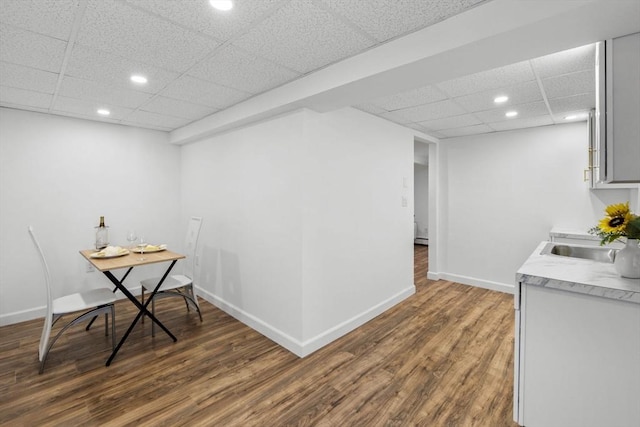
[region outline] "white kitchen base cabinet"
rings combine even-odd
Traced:
[[[527,427],[603,427],[640,427],[640,304],[633,302],[520,283],[520,290],[519,312],[516,312],[516,347],[515,418],[518,423]]]

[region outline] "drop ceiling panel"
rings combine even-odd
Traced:
[[[178,99],[220,109],[225,108],[251,96],[251,94],[192,77],[185,75],[173,82],[159,94],[169,98]]]
[[[450,100],[445,100],[438,102],[422,105],[401,110],[394,111],[394,113],[412,122],[421,122],[459,115],[466,113],[459,105]]]
[[[146,111],[159,114],[193,120],[212,114],[217,111],[217,109],[180,100],[157,96],[142,106],[140,109]]]
[[[584,70],[595,70],[595,44],[592,44],[533,59],[532,63],[539,77],[543,79],[554,76],[557,76]]]
[[[143,104],[151,98],[150,94],[132,90],[126,90],[103,85],[92,81],[80,79],[73,77],[64,77],[60,90],[60,95],[77,99],[82,99],[104,103],[106,104],[130,108],[136,108]]]
[[[57,39],[2,24],[0,24],[0,58],[2,61],[9,62],[51,72],[59,72],[63,61],[67,43]]]
[[[569,96],[574,94],[595,93],[595,70],[585,70],[587,71],[582,71],[544,79],[542,81],[543,86],[548,98],[550,99]]]
[[[420,125],[431,130],[442,130],[447,129],[464,127],[481,124],[481,122],[478,118],[473,115],[469,114],[465,114],[457,116],[449,117],[435,120],[420,122]]]
[[[68,40],[73,24],[75,15],[78,8],[78,0],[2,0],[0,8],[0,22],[41,34],[64,40]]]
[[[479,124],[479,125],[450,129],[443,130],[439,131],[443,136],[448,138],[453,137],[466,136],[470,135],[486,133],[493,132],[492,128],[485,124]]]
[[[66,70],[66,75],[94,81],[119,87],[150,93],[156,93],[177,78],[181,74],[159,68],[134,60],[111,54],[76,44],[70,57]],[[133,74],[139,74],[147,77],[148,83],[144,85],[137,85],[131,82],[129,77]]]
[[[225,45],[219,49],[211,56],[200,63],[190,70],[189,75],[251,93],[259,93],[267,90],[299,77],[301,74],[280,66],[239,49],[231,45]]]
[[[488,110],[537,101],[542,101],[543,97],[537,82],[535,81],[530,81],[511,86],[454,98],[455,102],[462,106],[466,110],[470,112],[475,112]],[[507,101],[501,104],[497,104],[493,101],[497,95],[505,95],[509,97]]]
[[[32,68],[5,62],[0,62],[0,81],[2,85],[17,88],[52,94],[54,93],[58,78],[58,74]]]
[[[173,71],[184,72],[212,51],[218,44],[214,40],[162,19],[154,15],[145,13],[124,3],[116,2],[112,0],[94,0],[89,3],[78,36],[78,43],[110,53]]]
[[[366,37],[324,10],[317,7],[309,0],[297,0],[287,4],[266,19],[233,42],[237,46],[256,55],[264,57],[301,73],[306,73],[355,54],[375,44],[373,40]]]
[[[525,128],[549,125],[555,124],[554,123],[550,116],[546,115],[545,116],[522,118],[518,119],[514,119],[503,121],[491,123],[490,126],[497,131],[501,131]]]
[[[409,119],[406,117],[395,112],[385,112],[380,114],[379,115],[379,116],[387,120],[400,124],[408,124],[413,122],[413,120]]]
[[[95,116],[97,109],[102,108],[106,108],[110,111],[110,115],[106,118],[114,121],[122,119],[134,111],[133,109],[97,102],[99,101],[90,101],[58,96],[53,106],[52,111],[56,113],[71,114],[76,116],[91,117]]]
[[[320,0],[334,12],[342,15],[378,40],[382,41],[422,28],[426,25],[430,25],[457,14],[484,0],[460,0],[456,1],[442,0],[417,1],[413,0],[370,0],[364,1],[342,0]]]
[[[47,110],[51,103],[53,96],[49,94],[4,86],[0,86],[0,102],[7,105],[19,108],[30,107],[37,109],[38,111]]]
[[[389,112],[388,111],[371,103],[367,103],[363,104],[358,104],[353,107],[369,113],[376,115],[377,115]]]
[[[182,126],[190,122],[190,120],[164,115],[154,113],[145,111],[137,110],[124,118],[123,122],[139,123],[159,129],[170,129]]]
[[[282,0],[236,1],[231,11],[219,11],[212,8],[207,0],[199,1],[191,0],[187,8],[184,1],[132,0],[126,0],[128,4],[155,14],[189,28],[220,40],[227,40],[250,27],[253,23],[272,10],[276,6],[282,3]]]
[[[550,114],[544,102],[533,102],[535,103],[524,104],[485,111],[475,113],[476,116],[485,123],[492,123],[502,121],[514,121],[523,118],[533,117]],[[517,118],[510,118],[505,116],[505,112],[514,110],[518,112]]]
[[[519,83],[535,80],[535,76],[528,60],[518,63],[478,73],[468,76],[443,82],[436,86],[452,97],[457,97],[485,91],[498,89],[507,86],[512,86]]]
[[[435,87],[433,86],[426,86],[424,87],[388,96],[383,98],[379,98],[371,102],[373,104],[385,110],[390,111],[401,109],[434,102],[446,99],[448,97]]]
[[[552,113],[559,114],[568,113],[578,111],[587,112],[595,107],[595,94],[591,93],[592,94],[583,94],[560,98],[550,99],[549,103]]]

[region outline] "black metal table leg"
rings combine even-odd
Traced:
[[[107,361],[105,366],[109,366],[120,348],[124,343],[135,326],[144,313],[145,314],[172,338],[175,343],[178,339],[146,308],[148,306],[175,264],[177,260],[173,260],[171,264],[162,277],[152,292],[150,298],[146,301],[144,305],[140,303],[134,295],[119,281],[115,277],[110,271],[104,271],[105,276],[132,302],[138,307],[139,311],[134,320],[129,327],[122,338],[119,342]]]

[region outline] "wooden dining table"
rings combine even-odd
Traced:
[[[106,258],[100,258],[93,256],[97,251],[89,249],[90,250],[81,250],[80,253],[91,265],[106,276],[113,284],[120,291],[139,309],[138,313],[106,362],[106,366],[109,366],[120,349],[139,320],[145,315],[149,317],[155,323],[176,342],[177,338],[147,309],[147,307],[173,268],[177,260],[185,258],[185,256],[168,250],[164,250],[153,252],[144,252],[144,254],[130,252],[125,255]],[[136,267],[153,264],[170,262],[170,264],[147,300],[143,304],[130,292],[124,284],[125,280],[131,271]],[[121,279],[116,278],[112,271],[121,269],[127,269]]]

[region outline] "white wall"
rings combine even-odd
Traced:
[[[126,246],[126,229],[133,228],[140,230],[152,242],[164,242],[175,248],[181,244],[187,220],[179,216],[180,148],[168,144],[168,134],[161,132],[10,109],[0,108],[0,325],[43,316],[46,302],[43,275],[35,250],[27,234],[27,225],[33,225],[47,257],[55,285],[53,297],[92,286],[111,286],[107,279],[98,272],[86,273],[86,262],[77,251],[92,247],[99,216],[103,214],[110,229],[111,243]],[[157,272],[157,267],[151,266],[135,270],[126,283],[133,288],[139,287],[138,279]]]
[[[354,328],[413,292],[411,197],[413,138],[408,130],[356,110],[349,109],[323,115],[304,110],[184,146],[182,157],[183,181],[183,209],[205,217],[200,242],[202,257],[198,281],[204,297],[298,355],[303,356]],[[402,194],[407,195],[408,207],[401,207]],[[403,177],[407,177],[409,188],[403,189]]]
[[[425,164],[414,163],[414,181],[415,185],[414,190],[415,210],[414,208],[415,218],[418,225],[417,237],[428,238],[429,216],[429,166]]]
[[[586,123],[582,122],[448,139],[440,142],[438,151],[439,173],[439,186],[442,191],[438,215],[440,219],[439,253],[441,258],[435,268],[441,278],[507,291],[512,290],[516,271],[540,242],[548,239],[548,232],[554,226],[587,230],[598,223],[607,204],[631,200],[630,190],[590,190],[588,184],[582,179],[587,160],[588,139]]]

